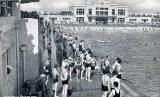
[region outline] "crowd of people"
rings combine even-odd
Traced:
[[[31,12],[27,11],[21,11],[21,18],[30,18],[39,19],[39,15],[37,11],[29,11]]]
[[[121,68],[121,60],[118,56],[115,61],[111,66],[111,62],[109,60],[109,56],[106,56],[106,58],[101,59],[100,63],[97,61],[98,59],[96,55],[92,52],[92,49],[90,45],[85,44],[85,40],[80,40],[80,42],[78,41],[78,37],[70,34],[65,33],[59,30],[61,29],[59,28],[54,27],[50,24],[49,23],[47,28],[49,29],[54,28],[55,31],[48,30],[46,31],[57,33],[53,35],[59,36],[60,39],[63,44],[62,47],[62,51],[63,53],[61,57],[62,57],[62,62],[58,64],[53,63],[51,66],[51,62],[52,58],[50,57],[48,59],[43,65],[41,77],[45,78],[45,86],[46,84],[46,87],[49,82],[49,80],[52,80],[53,84],[52,88],[54,96],[55,97],[57,97],[57,91],[59,79],[61,80],[63,88],[62,93],[62,97],[67,97],[68,93],[68,85],[73,79],[72,75],[74,70],[76,73],[76,79],[78,84],[79,80],[87,80],[89,83],[94,80],[91,77],[91,72],[95,70],[101,71],[101,88],[103,92],[102,97],[120,97],[120,87],[121,73],[122,75]],[[47,47],[48,51],[48,56],[52,56],[51,55],[52,51],[52,44],[49,42]],[[61,67],[59,71],[57,67]]]

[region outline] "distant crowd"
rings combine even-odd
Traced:
[[[27,11],[21,11],[21,18],[30,18],[39,19],[39,15],[37,11],[29,11],[31,12]]]

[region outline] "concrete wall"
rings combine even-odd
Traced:
[[[16,2],[13,2],[12,5],[12,14],[13,16],[4,17],[0,17],[0,97],[2,97],[6,95],[12,95],[10,96],[17,95],[17,71],[16,50],[16,32],[15,28],[16,20],[18,20],[20,16],[20,12],[18,6],[17,8]],[[11,69],[9,74],[7,74],[7,68]]]
[[[1,37],[0,40],[0,97],[3,97],[5,95],[16,95],[17,86],[16,83],[17,85],[16,66],[16,41],[15,24],[15,17],[13,16],[11,17],[1,17],[0,20],[1,26],[0,24],[0,29],[2,33],[0,36]],[[10,72],[8,75],[7,72],[7,66],[10,70]]]
[[[23,76],[25,77],[24,81],[35,78],[36,77],[39,75],[39,64],[38,47],[38,20],[34,19],[22,19],[20,23],[19,35],[18,40],[19,38],[19,46],[22,45],[27,45],[27,50],[25,54],[25,75],[23,75],[23,73],[20,76],[20,86],[22,86],[23,80]],[[19,61],[20,65],[20,72],[23,72],[23,67],[24,62],[23,58],[24,59],[23,53],[20,49],[19,57],[20,63]]]
[[[20,49],[20,45],[24,44],[28,46],[28,48],[26,54],[26,62],[25,75],[26,73],[25,80],[26,80],[37,77],[39,74],[39,66],[38,47],[38,20],[32,19],[26,20],[28,19],[23,19],[17,22],[16,23],[16,19],[13,17],[1,17],[0,20],[1,24],[0,25],[1,30],[0,32],[3,34],[0,34],[0,97],[7,96],[12,96],[17,95],[17,76],[18,78],[17,72],[18,68],[17,67],[18,64],[16,63],[19,63],[19,73],[20,77],[19,79],[20,83],[20,87],[21,89],[23,78],[23,55],[22,51]],[[18,34],[18,52],[16,52],[17,48],[16,50],[17,43],[16,45],[16,35],[15,24],[16,24],[19,23]],[[16,55],[19,54],[19,62],[18,61],[16,58]],[[9,74],[7,74],[7,68],[11,69]]]

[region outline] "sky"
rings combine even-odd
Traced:
[[[119,4],[120,5],[125,5],[129,6],[129,11],[132,12],[155,12],[159,10],[160,12],[160,0],[107,0],[107,1]],[[40,0],[40,2],[33,3],[21,4],[21,9],[24,10],[34,10],[49,9],[66,8],[70,6],[75,3],[80,3],[84,0]],[[94,0],[90,0],[92,1]]]

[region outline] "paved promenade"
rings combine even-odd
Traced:
[[[94,71],[92,71],[92,80],[93,81],[89,82],[88,81],[84,79],[80,79],[78,82],[76,79],[76,73],[73,73],[73,77],[72,81],[69,81],[69,89],[71,93],[72,94],[68,97],[100,97],[102,96],[101,83],[100,78],[101,80],[100,72],[96,70]],[[121,81],[121,97],[148,97],[128,85],[123,81]],[[58,89],[58,96],[61,97],[62,97],[61,92],[62,94],[62,86],[61,81],[59,78]],[[50,80],[50,84],[49,82],[48,87],[51,87],[52,83]],[[48,97],[53,97],[52,92],[50,92],[50,96]]]

